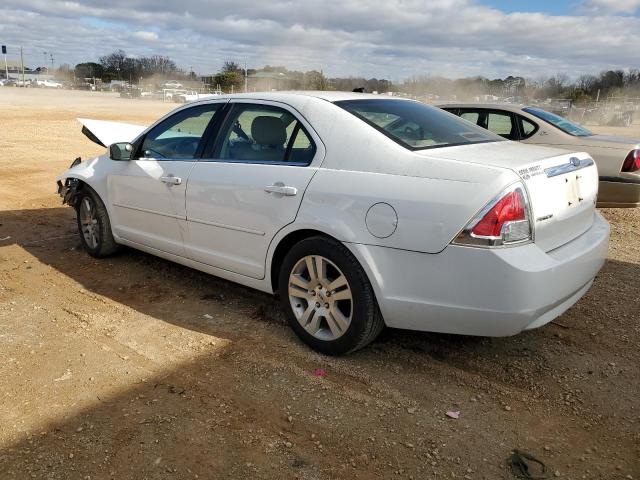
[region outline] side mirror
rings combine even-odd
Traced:
[[[115,143],[110,145],[109,149],[110,159],[120,161],[123,160],[130,160],[133,153],[133,145],[129,143],[124,142],[120,143]]]

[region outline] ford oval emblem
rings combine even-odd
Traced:
[[[574,166],[577,167],[579,166],[581,162],[579,158],[575,157],[571,157],[570,159],[570,163]]]

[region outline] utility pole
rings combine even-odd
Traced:
[[[245,70],[244,81],[244,92],[247,93],[248,91],[248,76],[247,63],[245,59],[244,72]]]
[[[52,53],[50,53],[51,67],[52,72],[54,68],[54,57]]]
[[[2,45],[2,52],[4,56],[5,66],[5,70],[6,78],[8,81],[9,77],[8,71],[7,54],[7,49],[5,45]]]
[[[22,80],[22,86],[25,87],[25,83],[24,64],[23,53],[23,49],[21,46],[20,50],[21,62]]]

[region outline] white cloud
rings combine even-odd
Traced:
[[[506,13],[484,6],[477,0],[389,0],[374,5],[366,0],[273,0],[266,2],[251,0],[112,0],[105,9],[103,0],[66,1],[62,0],[3,0],[0,10],[0,29],[3,39],[15,47],[22,43],[32,65],[41,63],[43,50],[56,52],[56,62],[76,63],[93,59],[119,48],[135,56],[154,54],[168,55],[185,68],[192,66],[201,74],[216,71],[224,60],[247,61],[251,68],[267,64],[284,65],[293,69],[323,69],[328,75],[359,75],[400,79],[417,74],[454,76],[481,75],[489,76],[522,75],[529,77],[560,72],[573,76],[602,69],[640,67],[640,18],[628,15],[572,15],[556,16],[540,13]],[[596,3],[617,3],[617,8],[630,8],[629,4],[640,0],[589,0],[589,8],[596,8]]]
[[[157,33],[149,31],[137,31],[133,33],[133,37],[145,41],[151,41],[149,42],[157,41],[159,37]]]
[[[586,0],[583,5],[588,9],[597,12],[624,13],[633,13],[640,8],[640,0]]]

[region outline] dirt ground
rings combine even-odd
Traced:
[[[82,136],[76,116],[149,123],[176,105],[118,98],[109,94],[0,88],[0,409],[0,479],[377,479],[513,479],[505,461],[513,447],[529,452],[547,463],[552,479],[640,479],[640,210],[603,210],[613,229],[609,259],[590,292],[554,324],[509,338],[481,338],[387,330],[372,346],[345,358],[326,358],[303,347],[286,325],[275,301],[269,296],[130,249],[106,260],[94,260],[80,249],[72,208],[60,206],[53,179],[79,154],[85,158],[103,151]],[[608,128],[606,132],[640,136],[640,128]],[[458,419],[447,418],[446,411],[461,411]]]

